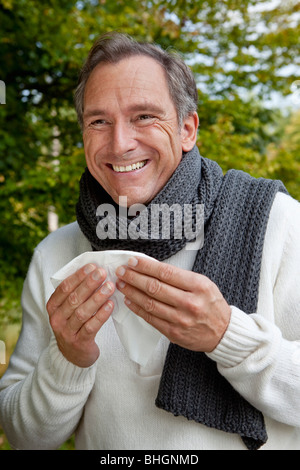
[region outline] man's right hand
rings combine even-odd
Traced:
[[[59,349],[67,360],[80,367],[89,367],[96,361],[99,355],[99,349],[95,341],[95,336],[102,326],[107,320],[112,312],[114,306],[113,301],[108,298],[113,294],[115,287],[113,283],[108,281],[101,285],[106,278],[106,273],[104,269],[98,268],[92,264],[88,264],[64,280],[56,289],[47,303],[47,309],[50,319],[50,323],[55,335]]]

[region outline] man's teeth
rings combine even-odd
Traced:
[[[112,165],[113,170],[117,172],[128,172],[142,168],[146,163],[146,161],[142,161],[131,165],[125,166]]]

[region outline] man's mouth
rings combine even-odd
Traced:
[[[129,165],[125,166],[115,165],[111,165],[114,171],[117,172],[131,172],[140,169],[146,165],[147,161],[148,160],[144,160],[144,161],[139,162]]]

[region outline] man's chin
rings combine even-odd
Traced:
[[[114,201],[118,206],[126,208],[129,208],[136,205],[146,206],[148,204],[148,200],[146,199],[142,189],[140,189],[137,193],[136,195],[131,192],[127,194],[118,195],[116,196],[112,196]],[[134,210],[137,209],[138,211],[138,208],[133,208]]]

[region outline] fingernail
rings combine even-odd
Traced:
[[[127,262],[128,266],[134,267],[137,266],[138,262],[138,259],[134,257],[130,257],[132,258],[129,258],[128,263]]]
[[[118,288],[122,288],[121,289],[125,287],[125,282],[124,282],[121,280],[119,280],[117,284]]]
[[[110,284],[108,283],[104,284],[101,288],[101,293],[105,295],[107,295],[111,293],[112,292],[112,288]]]
[[[130,305],[131,303],[131,301],[126,297],[125,296],[124,301],[126,305]]]
[[[89,274],[90,273],[94,270],[95,270],[95,265],[91,264],[87,264],[89,265],[85,266],[84,271],[85,274]]]
[[[113,306],[112,302],[108,301],[110,302],[107,302],[104,308],[105,311],[109,311],[111,310]]]
[[[125,269],[123,266],[121,266],[117,268],[116,272],[117,276],[121,276],[122,277],[125,273],[126,270]]]
[[[92,277],[95,280],[100,280],[103,276],[103,270],[101,269],[97,269],[93,272]]]

